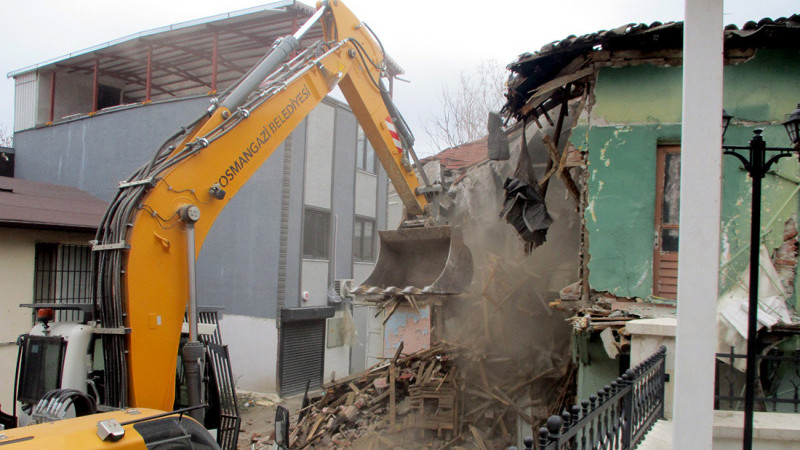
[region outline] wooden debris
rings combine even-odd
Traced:
[[[452,344],[441,343],[411,354],[402,354],[402,343],[392,358],[365,371],[325,386],[322,396],[312,400],[307,413],[291,430],[290,448],[334,448],[364,436],[370,448],[400,448],[400,442],[393,442],[393,433],[409,432],[417,442],[435,443],[430,448],[455,448],[465,440],[478,448],[487,449],[509,446],[519,417],[528,423],[538,425],[540,418],[530,415],[528,388],[546,379],[552,381],[560,378],[561,372],[552,368],[520,379],[508,378],[509,373],[516,370],[519,361],[500,355],[475,354]]]

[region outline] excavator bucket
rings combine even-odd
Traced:
[[[436,226],[383,231],[379,232],[380,244],[378,259],[372,273],[354,293],[387,294],[455,294],[463,292],[471,282],[473,270],[472,254],[464,243],[460,227]]]

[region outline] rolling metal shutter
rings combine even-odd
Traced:
[[[281,330],[280,372],[280,396],[286,396],[304,392],[306,384],[310,379],[310,390],[319,389],[322,383],[324,358],[325,328],[325,319],[320,320],[306,320],[287,322],[283,322]]]

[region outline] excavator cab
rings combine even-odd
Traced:
[[[420,294],[457,294],[463,292],[471,282],[473,269],[471,252],[464,243],[461,227],[445,226],[429,226],[427,227],[404,228],[379,232],[380,243],[378,259],[372,272],[354,293],[415,295]]]

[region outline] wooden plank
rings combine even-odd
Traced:
[[[399,300],[395,300],[390,310],[387,314],[383,320],[383,324],[385,325],[386,323],[391,317],[399,306],[400,302]]]
[[[568,191],[577,203],[580,203],[580,190],[568,172],[562,170],[559,175]],[[552,158],[554,154],[559,160],[560,158],[556,146],[552,139],[549,135],[544,134],[541,138]]]
[[[532,96],[521,109],[521,112],[526,115],[539,106],[552,96],[553,92],[569,83],[573,82],[591,74],[596,70],[593,66],[570,74],[561,76],[541,85],[532,92]]]
[[[406,298],[417,315],[417,316],[422,317],[422,314],[421,314],[414,296],[408,295]]]
[[[668,286],[675,286],[677,287],[678,282],[677,278],[671,277],[662,277],[659,281],[660,284],[662,288]]]
[[[396,425],[396,403],[395,380],[395,368],[394,364],[389,366],[390,385],[389,389],[390,395],[389,405],[390,423],[391,429],[394,429]]]
[[[489,450],[478,431],[471,423],[469,426],[470,431],[472,434],[475,440],[476,445],[482,450]]]
[[[423,374],[421,381],[418,381],[418,383],[427,383],[429,380],[433,372],[434,366],[435,366],[437,362],[435,359],[430,362],[425,371]]]
[[[670,277],[677,278],[678,274],[678,273],[677,269],[667,269],[662,266],[662,270],[659,271],[659,275],[662,277]]]

